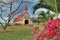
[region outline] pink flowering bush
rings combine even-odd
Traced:
[[[34,35],[38,33],[39,29],[40,28],[36,26],[32,28],[34,29],[33,30],[32,35]]]
[[[57,18],[53,20],[48,20],[45,24],[43,29],[40,33],[36,38],[36,40],[60,40],[60,18]]]

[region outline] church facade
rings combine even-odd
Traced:
[[[22,25],[27,24],[32,24],[32,21],[28,12],[27,11],[28,9],[26,5],[24,8],[24,9],[23,13],[22,13],[15,18],[14,19],[14,24],[24,24]]]

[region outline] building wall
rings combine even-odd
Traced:
[[[24,19],[20,22],[24,25],[25,23],[25,21],[26,19]],[[31,24],[31,22],[32,24],[31,19],[27,19],[29,21],[28,24]]]
[[[24,26],[26,18],[27,15],[27,20],[30,22],[27,24],[32,24],[32,22],[30,18],[30,16],[27,12],[27,14],[23,14],[25,15],[17,22],[14,22],[14,24],[23,24]]]
[[[22,19],[22,21],[14,22],[14,24],[20,24],[25,25],[25,21],[26,19]],[[31,19],[27,19],[29,21],[28,24],[28,25],[31,24],[32,24],[32,23]]]

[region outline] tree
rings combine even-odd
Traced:
[[[3,32],[5,32],[7,27],[13,18],[16,14],[16,11],[17,13],[19,9],[21,4],[22,4],[23,0],[21,0],[21,1],[17,8],[15,9],[17,10],[12,10],[13,8],[12,9],[12,5],[14,1],[15,0],[4,0],[6,1],[1,0],[0,3],[0,10],[1,8],[0,18],[5,22],[5,26],[4,27],[1,21],[0,23],[3,29]],[[10,8],[10,13],[8,15],[8,19],[6,21],[2,15],[4,14],[2,14],[3,10],[2,7],[6,8],[4,6],[4,4],[9,4],[5,6]],[[8,5],[9,5],[9,6],[8,7]]]
[[[42,12],[39,14],[37,19],[39,20],[37,21],[43,22],[47,22],[45,21],[49,20],[49,18],[55,16],[49,12],[51,11],[46,11],[48,12]]]
[[[55,16],[58,16],[58,13],[60,13],[60,0],[41,0],[39,4],[38,2],[37,6],[36,4],[34,8],[35,10],[39,8],[45,8],[55,12]]]

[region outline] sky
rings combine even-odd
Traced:
[[[28,7],[28,12],[32,18],[33,16],[32,12],[33,14],[33,7],[37,4],[39,0],[23,0],[24,2],[21,4],[19,12],[18,12],[16,16],[15,14],[15,17],[22,13],[24,10],[24,6],[27,5]],[[2,12],[3,15],[2,15],[6,21],[8,19],[7,15],[10,11],[8,7],[7,9],[7,6],[3,4],[2,5],[0,1],[0,6],[3,5],[5,6],[1,8],[5,11]],[[21,1],[21,0],[14,0],[13,7],[12,5],[13,9],[11,10],[15,10]],[[6,2],[4,3],[9,3],[11,1],[9,0],[0,0],[1,1]],[[0,17],[0,22],[5,22],[1,19]],[[0,12],[1,14],[1,10],[0,8]],[[9,5],[8,6],[9,8]]]
[[[39,0],[23,0],[23,1],[29,1],[29,2],[37,3]],[[2,0],[7,3],[10,2],[10,0]],[[19,1],[19,0],[16,0],[16,1]],[[1,1],[1,0],[0,0]],[[21,0],[20,1],[21,1]]]
[[[39,0],[25,0],[23,1],[27,1],[35,3],[39,2]]]
[[[38,2],[39,4],[39,0],[23,0],[23,2],[20,7],[19,12],[18,10],[17,15],[14,16],[16,17],[24,11],[24,6],[27,5],[28,7],[28,12],[30,15],[30,17],[37,17],[38,16],[38,12],[45,11],[43,12],[47,12],[48,9],[42,8],[40,8],[36,10],[34,16],[33,13],[33,8]],[[8,9],[9,5],[6,6],[5,4],[4,7],[1,8],[4,10],[2,13],[4,15],[2,15],[6,21],[8,19],[7,15],[10,11],[9,7]],[[22,0],[14,0],[13,6],[12,7],[13,9],[11,10],[15,10],[21,1]],[[0,0],[1,1],[6,2],[4,3],[9,3],[11,1],[9,0]],[[0,17],[0,22],[5,22],[1,19]],[[1,3],[0,1],[0,5],[3,5]],[[49,12],[54,13],[52,11]],[[60,15],[58,16],[59,18],[60,16]],[[0,10],[1,11],[1,9]],[[0,13],[1,13],[1,12],[0,12]]]

